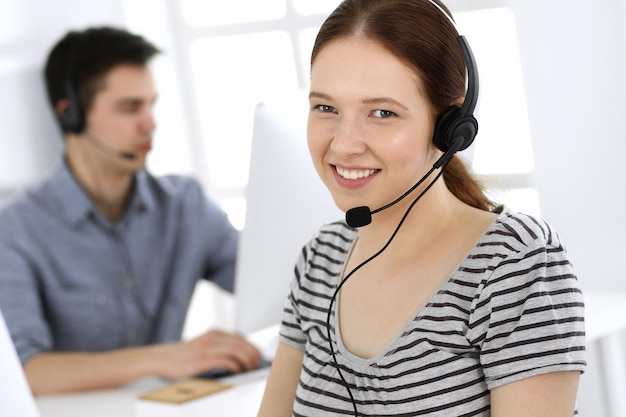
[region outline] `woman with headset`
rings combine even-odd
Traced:
[[[280,330],[280,342],[258,416],[481,416],[570,417],[575,414],[575,401],[579,377],[585,366],[583,303],[576,276],[556,232],[544,221],[494,204],[455,152],[469,147],[479,127],[472,115],[477,100],[478,82],[473,56],[464,38],[459,36],[447,9],[437,0],[344,0],[322,25],[312,51],[308,144],[316,170],[339,208],[347,212],[346,221],[325,225],[303,249],[297,263]]]

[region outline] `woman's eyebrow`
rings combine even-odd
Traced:
[[[309,99],[314,98],[318,98],[326,100],[332,100],[331,96],[328,95],[324,93],[312,91],[309,94]]]
[[[390,97],[372,97],[370,98],[366,98],[362,100],[362,103],[367,104],[392,104],[400,107],[406,110],[408,110],[407,106],[404,105],[398,101]],[[314,91],[309,92],[309,98],[318,98],[331,101],[332,97],[327,94]]]
[[[392,104],[400,107],[406,110],[408,110],[408,108],[404,105],[398,101],[390,97],[374,97],[370,98],[367,98],[361,101],[365,104]]]

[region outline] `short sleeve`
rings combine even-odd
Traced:
[[[280,329],[280,341],[297,349],[304,351],[306,343],[306,335],[303,330],[301,324],[301,319],[299,310],[302,276],[305,273],[307,253],[307,246],[301,252],[294,268],[294,276],[290,285],[290,290],[284,304],[283,313]]]
[[[480,359],[489,389],[532,376],[557,371],[585,370],[584,304],[582,295],[570,261],[555,232],[546,224],[542,224],[537,233],[529,233],[534,239],[519,238],[519,243],[494,269],[489,278],[485,281],[474,303],[470,323],[470,339],[480,347]]]
[[[38,295],[40,291],[37,281],[36,269],[26,250],[14,242],[8,242],[6,233],[0,241],[0,263],[2,267],[0,273],[0,307],[22,365],[31,357],[39,352],[51,349],[52,341],[50,330],[44,317],[41,301]]]

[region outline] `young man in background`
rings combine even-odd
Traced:
[[[53,48],[46,63],[45,76],[50,102],[63,130],[66,142],[65,153],[55,172],[0,213],[0,305],[32,390],[37,395],[117,386],[142,377],[185,378],[217,367],[236,372],[254,369],[259,363],[259,351],[239,335],[213,330],[190,341],[180,341],[189,302],[198,278],[205,278],[232,292],[238,235],[222,210],[205,196],[196,180],[179,176],[155,177],[144,169],[156,126],[152,110],[158,95],[148,63],[160,50],[140,36],[116,28],[102,27],[69,32]]]

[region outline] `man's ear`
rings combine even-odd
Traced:
[[[69,106],[69,100],[65,98],[60,100],[56,103],[54,110],[55,110],[55,114],[59,117],[63,114],[64,110]]]

